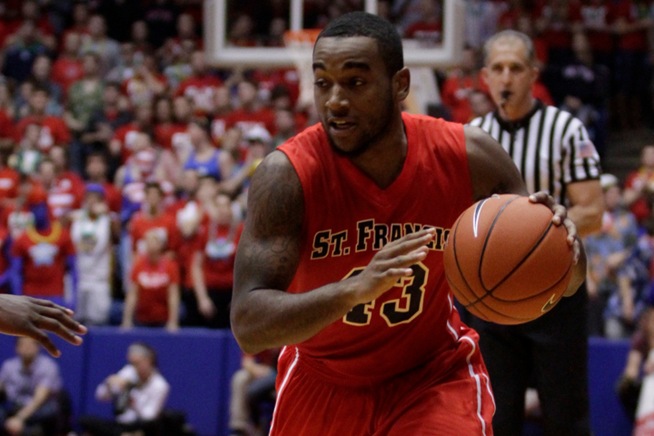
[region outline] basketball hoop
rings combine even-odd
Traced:
[[[297,103],[298,108],[304,108],[313,104],[313,85],[312,52],[313,46],[321,29],[302,29],[300,30],[289,30],[284,33],[284,40],[285,48],[290,54],[299,76],[300,84],[300,90]]]

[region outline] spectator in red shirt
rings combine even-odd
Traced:
[[[181,82],[175,92],[175,96],[183,95],[189,98],[193,103],[194,110],[197,115],[205,116],[213,112],[214,95],[218,87],[222,85],[222,80],[212,72],[206,62],[206,57],[204,51],[200,50],[195,50],[191,56],[191,66],[193,71],[192,75]]]
[[[47,153],[55,144],[67,149],[71,141],[71,133],[63,119],[55,116],[46,114],[46,109],[49,97],[49,93],[47,89],[40,87],[35,87],[29,99],[29,113],[25,116],[17,123],[14,134],[14,138],[17,143],[21,141],[28,125],[35,124],[40,127],[38,142],[38,147],[41,152]]]
[[[230,328],[230,322],[229,309],[233,284],[233,271],[236,249],[242,230],[242,221],[233,215],[233,205],[231,200],[227,195],[220,194],[215,197],[208,211],[210,218],[209,222],[200,239],[200,245],[193,258],[192,271],[195,294],[197,301],[197,308],[188,307],[189,317],[201,325],[214,328]]]
[[[128,329],[134,326],[165,327],[169,331],[176,331],[179,327],[179,306],[180,302],[179,279],[179,268],[177,262],[170,257],[164,254],[166,242],[157,231],[148,231],[145,236],[145,253],[137,258],[131,271],[131,281],[126,297],[121,327]]]
[[[37,177],[39,181],[47,191],[47,202],[52,217],[68,227],[70,223],[70,213],[80,208],[83,200],[85,189],[84,182],[78,174],[68,169],[65,153],[60,147],[53,147],[48,156],[40,162]]]
[[[266,128],[271,134],[275,134],[275,127],[274,123],[275,119],[274,111],[268,107],[258,98],[258,84],[245,78],[237,86],[237,108],[230,114],[226,118],[226,129],[236,128],[240,129],[243,135],[247,135],[248,131],[257,126]]]
[[[471,120],[472,114],[469,99],[470,94],[473,90],[481,88],[482,84],[478,66],[477,53],[473,48],[469,47],[464,49],[461,62],[458,67],[453,70],[449,73],[442,86],[441,97],[443,105],[447,108],[451,120],[460,123],[464,124]]]
[[[18,194],[18,187],[20,180],[20,174],[12,167],[8,164],[11,153],[10,149],[0,148],[0,209],[4,207],[9,203],[17,198]],[[0,222],[0,228],[2,225]]]
[[[73,309],[76,305],[77,277],[74,246],[67,229],[57,221],[50,221],[48,209],[46,202],[40,202],[29,206],[34,218],[33,224],[29,225],[25,230],[13,243],[11,249],[11,275],[12,293],[47,299]],[[67,271],[71,274],[72,284],[70,295],[66,295],[64,277]]]
[[[418,40],[421,46],[433,48],[442,42],[442,15],[441,11],[442,5],[433,0],[421,0],[419,4],[419,10],[421,14],[421,18],[408,25],[404,32],[405,38]]]
[[[116,156],[121,164],[125,164],[127,160],[133,153],[136,145],[135,143],[137,138],[140,133],[151,134],[154,130],[154,119],[152,106],[146,103],[138,106],[133,110],[134,114],[134,120],[117,128],[112,138],[109,143],[109,150],[112,156]]]
[[[626,205],[634,215],[638,221],[640,225],[644,225],[647,219],[652,216],[652,204],[654,204],[654,144],[645,144],[641,150],[640,161],[637,168],[629,172],[626,178],[623,196]]]
[[[15,112],[13,96],[6,80],[0,80],[0,148],[12,147],[15,141],[14,128],[14,116]]]
[[[146,246],[144,236],[151,231],[155,230],[164,242],[164,247],[167,251],[170,246],[171,238],[175,228],[174,217],[167,213],[164,201],[165,195],[161,186],[155,182],[148,182],[145,188],[145,198],[140,211],[135,214],[129,224],[129,232],[131,239],[133,252],[138,255],[144,254]]]
[[[62,48],[52,67],[52,80],[60,85],[62,88],[64,96],[67,96],[68,90],[71,84],[83,77],[83,67],[82,62],[79,56],[79,52],[81,44],[81,37],[79,33],[74,32],[70,32],[65,35],[63,41]]]

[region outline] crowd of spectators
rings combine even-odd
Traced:
[[[40,2],[40,0],[0,2],[0,209],[0,284],[5,291],[54,298],[76,308],[79,318],[89,325],[160,326],[172,331],[186,325],[228,328],[231,270],[246,208],[248,179],[265,154],[317,119],[311,107],[298,106],[299,74],[292,68],[225,69],[208,63],[203,49],[201,0],[146,0],[130,2],[115,0]],[[532,36],[542,75],[533,92],[541,99],[569,110],[584,121],[600,154],[604,155],[609,129],[628,129],[652,125],[651,58],[654,5],[646,0],[466,0],[466,47],[460,64],[434,71],[441,99],[440,115],[463,124],[493,108],[480,72],[483,42],[498,29],[515,28]],[[606,229],[619,225],[626,253],[609,257],[604,233],[589,241],[590,253],[600,252],[589,277],[591,293],[597,294],[594,332],[622,337],[628,333],[645,304],[651,279],[648,239],[654,232],[649,209],[651,200],[644,175],[654,166],[644,152],[643,167],[626,181],[606,179],[607,212]],[[257,2],[228,2],[227,41],[232,46],[279,46],[288,21],[289,1]],[[399,32],[427,46],[442,43],[443,0],[379,0],[378,11],[394,22]],[[321,27],[333,16],[363,7],[362,0],[323,1],[304,1],[305,27]],[[618,213],[635,213],[635,218],[611,219]],[[640,256],[639,267],[628,266]]]

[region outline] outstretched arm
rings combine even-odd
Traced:
[[[60,352],[48,336],[47,331],[53,332],[72,344],[77,345],[82,344],[82,338],[77,335],[86,333],[86,328],[74,320],[72,311],[50,301],[23,296],[0,294],[0,332],[16,336],[29,336],[40,342],[47,351],[55,357],[59,356]]]
[[[286,292],[299,263],[304,213],[304,200],[300,181],[291,164],[283,153],[276,151],[269,155],[257,169],[252,179],[248,201],[248,211],[244,232],[238,246],[234,277],[235,281],[231,313],[232,329],[239,344],[246,353],[255,354],[265,349],[296,343],[309,339],[331,323],[341,318],[355,305],[371,301],[388,290],[398,279],[413,274],[410,266],[425,258],[427,251],[426,245],[434,236],[433,230],[425,230],[411,234],[388,244],[374,256],[371,262],[359,275],[298,294]]]

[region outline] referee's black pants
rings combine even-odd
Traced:
[[[496,414],[492,420],[495,436],[520,436],[522,432],[525,410],[525,391],[530,385],[538,390],[543,418],[543,428],[545,436],[583,436],[590,435],[588,387],[588,345],[587,314],[588,298],[585,283],[574,296],[563,298],[550,312],[531,322],[515,326],[505,326],[489,323],[470,315],[469,322],[479,332],[481,351],[489,372],[496,404]]]

